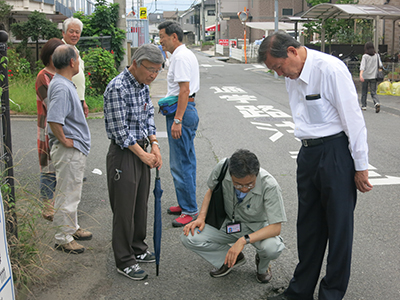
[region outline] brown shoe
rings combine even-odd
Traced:
[[[210,271],[210,275],[215,278],[226,276],[234,267],[237,267],[244,264],[246,261],[244,254],[241,252],[240,252],[233,267],[229,268],[226,264],[224,264],[219,268],[215,268]]]
[[[380,111],[380,104],[378,103],[375,104],[375,109],[376,113],[379,113]]]
[[[258,271],[258,267],[260,260],[258,253],[257,253],[255,258],[256,262],[257,275],[256,278],[259,283],[269,283],[272,278],[272,274],[270,266],[268,268],[266,272],[262,274],[259,274]]]
[[[79,254],[84,252],[85,250],[85,248],[81,245],[79,244],[74,240],[69,243],[65,244],[55,244],[55,249],[58,250],[68,253],[73,254]]]
[[[73,238],[76,240],[91,240],[93,236],[91,232],[84,230],[80,228],[73,234]]]

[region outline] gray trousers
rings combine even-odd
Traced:
[[[379,103],[379,100],[377,96],[377,80],[375,79],[365,79],[363,83],[362,81],[362,92],[361,101],[362,107],[367,107],[367,99],[368,89],[368,85],[370,86],[370,90],[371,96],[373,100],[374,104]]]
[[[117,268],[123,269],[136,264],[136,255],[145,253],[148,247],[144,241],[146,237],[147,221],[147,208],[150,185],[150,168],[139,159],[133,152],[128,149],[122,150],[119,146],[111,142],[107,156],[107,179],[110,202],[113,214],[112,245]]]
[[[195,232],[193,237],[190,232],[188,236],[181,234],[181,240],[184,246],[202,257],[215,267],[220,268],[224,263],[227,252],[232,247],[228,244],[233,244],[240,238],[246,234],[250,234],[254,232],[243,223],[241,223],[242,231],[238,233],[228,234],[226,232],[226,227],[222,226],[220,230],[206,224],[202,232],[200,233]],[[259,267],[257,271],[260,275],[267,271],[270,261],[278,258],[285,246],[280,235],[272,238],[266,239],[258,242],[252,243],[260,257]]]

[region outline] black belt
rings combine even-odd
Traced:
[[[146,150],[146,149],[149,144],[149,143],[148,139],[140,139],[142,140],[138,140],[136,141],[139,146],[145,150]],[[111,143],[114,145],[118,145],[115,142],[115,140],[111,139]]]
[[[337,134],[320,138],[314,139],[305,139],[301,141],[303,146],[306,147],[311,147],[322,144],[327,141],[344,136],[345,136],[345,133],[343,131]]]
[[[195,98],[196,93],[193,93],[193,94],[188,97],[190,98]]]

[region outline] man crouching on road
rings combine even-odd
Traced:
[[[74,240],[88,240],[92,239],[92,233],[81,229],[78,224],[77,209],[80,202],[86,158],[89,153],[91,140],[90,133],[75,86],[72,81],[72,77],[79,72],[79,55],[71,45],[60,45],[54,52],[52,56],[53,63],[56,69],[56,73],[49,86],[48,97],[50,101],[47,120],[50,127],[49,134],[51,150],[50,154],[56,170],[57,185],[56,190],[54,224],[57,229],[55,236],[57,250],[75,254],[83,253],[85,248]]]
[[[219,230],[205,223],[212,193],[218,182],[218,179],[226,159],[219,162],[208,177],[208,188],[198,218],[184,227],[184,233],[180,236],[184,246],[201,256],[215,267],[209,274],[213,277],[221,277],[227,275],[233,268],[244,264],[246,260],[242,251],[246,244],[252,244],[256,249],[255,263],[257,272],[256,278],[259,283],[267,283],[272,279],[272,275],[269,264],[271,260],[278,258],[285,246],[280,236],[281,222],[286,222],[286,217],[280,187],[274,178],[265,170],[261,168],[258,159],[255,154],[247,150],[242,149],[236,151],[229,160],[229,167],[222,181],[224,204],[226,215],[224,222]]]
[[[154,119],[154,108],[149,93],[149,84],[157,77],[164,59],[162,53],[155,45],[145,44],[138,48],[132,56],[132,64],[109,83],[104,94],[104,113],[107,136],[111,141],[107,156],[107,178],[109,197],[113,215],[112,244],[117,268],[117,272],[133,280],[142,280],[147,278],[147,273],[141,269],[138,263],[147,263],[155,261],[154,253],[148,252],[148,246],[145,242],[147,225],[147,208],[150,186],[150,168],[161,168],[162,162],[159,146],[156,137],[156,129]],[[151,153],[146,151],[150,143]]]

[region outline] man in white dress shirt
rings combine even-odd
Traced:
[[[368,179],[368,151],[366,126],[359,106],[357,93],[350,73],[343,62],[330,55],[304,47],[289,35],[278,31],[265,39],[259,49],[259,62],[265,63],[268,68],[286,77],[286,85],[295,126],[295,136],[303,141],[297,160],[297,186],[299,203],[297,225],[297,240],[299,261],[293,277],[284,293],[268,299],[311,300],[318,280],[327,245],[329,241],[326,275],[320,283],[318,300],[336,300],[343,299],[347,288],[350,275],[354,214],[358,189],[362,192],[368,192],[373,188]]]

